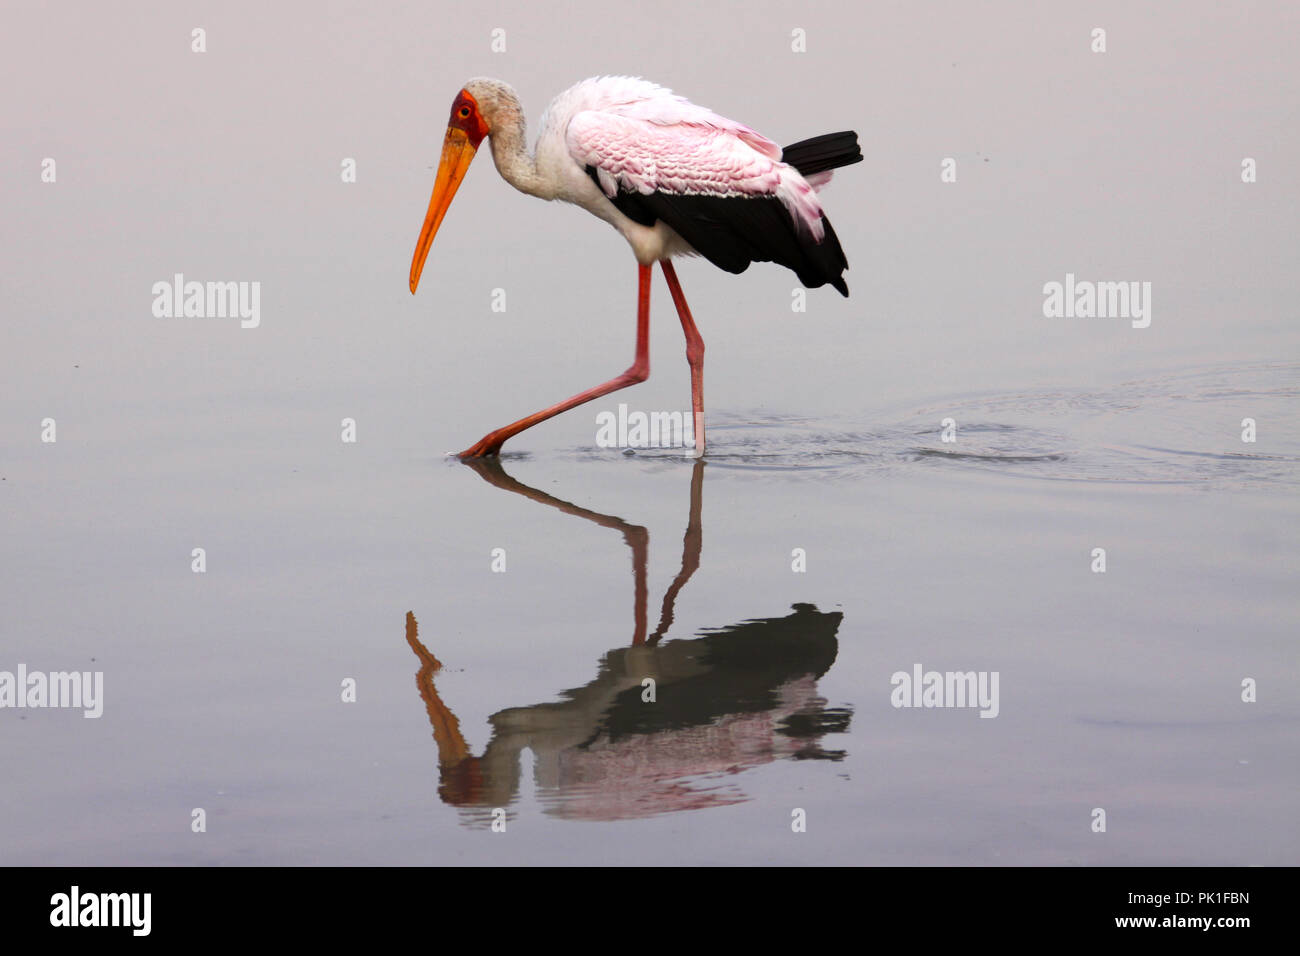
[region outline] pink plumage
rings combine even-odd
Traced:
[[[704,453],[703,343],[670,260],[679,255],[701,255],[726,272],[741,273],[758,260],[790,267],[807,288],[830,285],[847,297],[845,255],[815,193],[830,181],[832,169],[862,160],[856,134],[848,131],[815,137],[784,148],[745,125],[696,105],[662,87],[638,78],[614,76],[586,79],[557,96],[547,108],[532,155],[526,150],[524,114],[515,91],[502,81],[481,77],[469,81],[454,100],[434,190],[412,261],[408,287],[415,293],[431,242],[473,156],[485,138],[490,140],[494,162],[505,180],[527,195],[576,204],[613,226],[630,245],[638,263],[636,359],[624,374],[490,433],[460,455],[467,458],[494,454],[514,435],[568,409],[644,380],[649,374],[648,340],[650,268],[657,262],[664,273],[687,340],[696,455]]]
[[[565,131],[565,143],[573,159],[581,166],[595,166],[605,196],[612,198],[620,187],[646,194],[658,191],[681,196],[701,195],[738,198],[771,197],[779,199],[797,223],[806,228],[818,243],[823,239],[822,212],[813,185],[791,166],[781,161],[782,150],[776,143],[748,127],[692,103],[651,82],[623,77],[606,77],[573,87],[574,99],[590,101],[594,107],[571,113]],[[829,174],[819,177],[819,187],[829,181]]]

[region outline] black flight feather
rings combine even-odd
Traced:
[[[770,261],[791,268],[805,287],[816,288],[829,283],[846,297],[849,291],[842,275],[848,264],[830,221],[823,216],[824,239],[818,244],[805,228],[797,227],[787,208],[775,197],[725,197],[702,195],[680,195],[658,191],[646,194],[620,188],[611,201],[627,217],[648,228],[661,219],[704,257],[726,272],[741,273],[754,261]],[[863,160],[856,134],[848,131],[818,136],[784,148],[782,159],[806,177]],[[599,185],[596,167],[588,166],[585,171]]]

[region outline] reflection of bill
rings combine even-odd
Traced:
[[[419,640],[415,615],[407,614],[407,641],[423,663],[416,677],[439,750],[441,799],[466,809],[479,808],[466,822],[485,823],[490,809],[508,806],[518,795],[522,749],[532,750],[539,795],[548,813],[569,818],[612,820],[736,803],[747,799],[734,778],[740,771],[781,758],[838,760],[843,754],[820,747],[823,735],[848,729],[849,711],[828,708],[815,683],[835,660],[841,612],[820,612],[810,604],[798,604],[784,617],[753,620],[706,632],[690,639],[659,642],[672,622],[675,597],[699,564],[702,540],[700,519],[703,464],[696,462],[682,568],[665,596],[659,628],[646,639],[644,582],[648,538],[643,529],[556,499],[508,477],[497,461],[476,462],[476,469],[493,484],[623,532],[633,552],[637,624],[632,646],[611,650],[600,659],[595,679],[560,695],[563,700],[501,710],[490,718],[493,733],[481,757],[470,754],[457,720],[438,695],[433,679],[441,665]]]

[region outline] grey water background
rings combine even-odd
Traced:
[[[1297,419],[1297,13],[1285,4],[1073,5],[757,4],[646,8],[406,5],[12,5],[0,35],[0,127],[0,312],[0,670],[103,670],[105,713],[0,710],[0,863],[513,863],[1294,864],[1298,862]],[[625,368],[632,353],[635,269],[623,242],[584,212],[516,195],[480,156],[435,241],[418,297],[405,284],[451,99],[469,76],[494,74],[516,85],[533,126],[555,92],[594,73],[643,74],[785,143],[841,127],[859,130],[867,161],[840,173],[823,198],[850,260],[850,300],[822,288],[791,313],[792,275],[761,264],[738,278],[689,260],[678,269],[705,341],[710,450],[699,491],[700,567],[680,591],[666,643],[809,606],[840,614],[835,662],[797,691],[833,715],[816,742],[838,759],[794,759],[780,750],[682,774],[681,788],[714,796],[716,805],[615,820],[583,818],[583,788],[556,786],[527,750],[503,835],[448,803],[404,616],[444,666],[435,686],[475,755],[492,739],[492,714],[566,699],[634,634],[632,552],[618,531],[488,484],[443,453]],[[513,481],[646,531],[650,625],[682,561],[694,467],[678,454],[595,449],[597,411],[686,409],[690,394],[680,330],[661,278],[654,279],[651,380],[519,435],[502,464]],[[1041,286],[1070,272],[1082,279],[1151,281],[1154,320],[1140,331],[1122,320],[1043,318]],[[889,675],[913,667],[1000,672],[1000,714],[892,708]],[[152,283],[186,278],[262,282],[262,323],[152,317]],[[740,736],[758,748],[789,737],[767,728]],[[1108,29],[1108,53],[1089,52],[1092,27]],[[939,163],[956,157],[958,182],[939,183]],[[193,27],[207,29],[208,53],[189,52]],[[1258,160],[1259,182],[1239,181],[1245,156]],[[57,419],[57,444],[39,442],[44,417]],[[357,419],[357,443],[340,442],[342,418]],[[1107,833],[1090,832],[1092,808],[1107,809]],[[57,184],[39,181],[45,156],[57,159]],[[190,572],[193,547],[207,549],[207,573]],[[357,159],[357,183],[339,181],[344,157]],[[1090,572],[1094,547],[1107,549],[1107,573]],[[958,442],[939,441],[943,418],[957,421]],[[207,810],[207,833],[190,832],[194,807]],[[1246,677],[1258,680],[1258,703],[1240,701]],[[1258,442],[1240,441],[1244,417],[1258,422]],[[792,29],[806,30],[807,53],[790,52]],[[791,833],[792,809],[807,811],[807,833]],[[339,702],[345,678],[357,681],[357,703]],[[495,27],[506,29],[507,52],[489,51]]]

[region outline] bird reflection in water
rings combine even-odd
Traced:
[[[497,458],[466,462],[492,485],[622,533],[633,554],[635,630],[631,646],[610,650],[598,661],[598,673],[587,685],[560,693],[561,700],[505,709],[491,715],[492,736],[481,756],[471,755],[457,719],[438,694],[434,679],[443,664],[420,642],[415,614],[407,613],[405,638],[421,662],[416,679],[438,746],[441,799],[466,811],[467,825],[487,825],[495,808],[506,808],[518,798],[522,750],[532,750],[539,798],[547,814],[572,819],[613,820],[740,803],[748,798],[734,779],[743,770],[781,758],[839,760],[844,752],[822,748],[824,735],[848,730],[850,710],[828,707],[815,682],[835,661],[841,612],[821,612],[811,604],[795,604],[788,615],[702,630],[695,638],[661,641],[672,624],[675,597],[699,566],[702,547],[701,506],[704,462],[695,462],[681,568],[664,596],[657,630],[647,636],[647,529],[576,505],[519,482],[505,472]],[[654,680],[654,701],[646,700],[645,679]]]

